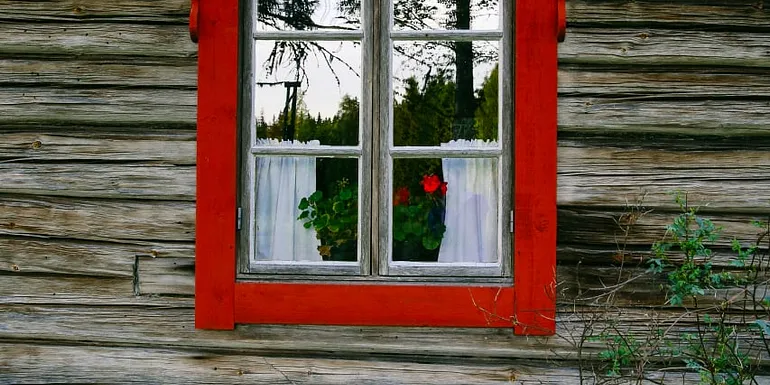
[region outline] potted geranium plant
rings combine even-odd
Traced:
[[[347,179],[343,179],[337,182],[336,193],[329,197],[324,197],[322,191],[316,191],[309,196],[301,199],[298,208],[301,212],[297,220],[304,220],[304,227],[309,229],[313,227],[321,244],[318,248],[319,253],[325,261],[356,261],[357,233],[357,216],[358,206],[357,201],[356,186],[349,183]]]
[[[393,258],[397,261],[416,261],[425,262],[437,260],[439,248],[446,228],[444,224],[445,206],[445,197],[447,190],[447,183],[442,181],[436,174],[424,175],[420,182],[421,190],[413,195],[405,185],[400,187],[394,192],[393,213]]]

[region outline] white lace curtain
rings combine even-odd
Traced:
[[[311,195],[316,189],[316,157],[269,156],[256,158],[256,261],[321,261],[322,259],[317,249],[320,244],[313,229],[307,229],[302,226],[304,222],[297,219],[300,213],[298,206],[302,198]],[[293,141],[283,141],[275,139],[258,139],[256,144],[260,146],[293,147],[318,147],[321,143],[317,140],[307,142]]]
[[[496,158],[443,158],[442,162],[443,176],[447,186],[445,220],[446,230],[440,248],[438,262],[445,263],[493,263],[497,261],[498,225],[497,207],[498,175]],[[496,147],[498,142],[492,141],[460,139],[441,144],[442,147]]]

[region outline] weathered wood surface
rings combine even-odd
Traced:
[[[645,29],[567,28],[567,40],[559,46],[559,62],[574,64],[598,64],[620,66],[645,64],[662,66],[671,65],[751,67],[765,68],[770,67],[770,58],[767,54],[769,34],[765,32],[748,33],[744,32],[699,31],[643,28]]]
[[[575,308],[581,312],[560,312],[557,336],[523,338],[514,336],[509,328],[493,329],[358,327],[267,325],[238,325],[234,331],[215,331],[197,330],[192,327],[193,310],[189,308],[145,307],[136,312],[127,307],[105,306],[57,306],[11,305],[0,308],[0,318],[6,327],[0,331],[2,341],[24,343],[115,346],[167,349],[197,349],[201,351],[269,356],[359,358],[381,359],[388,358],[411,360],[417,357],[433,357],[434,362],[509,362],[516,359],[534,359],[571,360],[577,357],[576,344],[582,342],[586,359],[603,348],[599,341],[580,341],[586,327],[592,327],[598,332],[619,320],[621,328],[636,337],[645,335],[652,328],[672,328],[671,337],[678,334],[673,330],[690,330],[698,323],[695,313],[683,314],[679,311],[626,308],[603,310],[596,308]],[[730,315],[727,322],[748,322],[739,315]],[[84,322],[89,322],[90,328],[77,327]]]
[[[0,5],[0,20],[13,21],[88,21],[134,23],[169,23],[186,24],[189,13],[190,1],[180,0],[155,1],[151,0],[123,0],[119,2],[108,2],[97,0],[67,0],[27,1],[1,0]]]
[[[755,98],[766,98],[770,96],[770,78],[766,69],[751,70],[743,68],[739,69],[713,69],[652,66],[615,67],[566,65],[561,65],[559,72],[559,96],[563,98],[579,96],[593,96],[623,98],[638,97],[644,100],[666,99],[675,101],[679,99],[696,98],[702,99],[705,94],[713,98],[736,98],[740,99]]]
[[[57,275],[107,277],[132,277],[137,257],[146,258],[180,258],[192,261],[194,254],[194,245],[188,243],[146,242],[142,244],[108,243],[52,239],[39,239],[27,237],[0,237],[0,272],[22,274]]]
[[[175,166],[144,164],[123,164],[119,165],[107,164],[92,165],[88,164],[43,164],[33,165],[22,163],[0,163],[0,193],[15,194],[78,197],[121,198],[133,198],[171,200],[195,200],[195,168]]]
[[[154,136],[150,133],[125,134],[121,136],[107,135],[92,132],[54,132],[44,133],[42,129],[36,133],[24,132],[0,131],[0,161],[37,161],[41,162],[60,161],[93,161],[130,162],[145,161],[166,164],[190,166],[195,164],[195,133],[168,133]],[[45,173],[46,164],[33,163],[15,164],[11,167],[24,166],[29,170],[35,167]],[[0,179],[8,177],[0,172]]]
[[[90,23],[0,23],[0,41],[4,41],[0,48],[0,57],[13,59],[26,58],[85,58],[101,60],[108,55],[114,60],[120,57],[134,59],[153,57],[194,58],[197,54],[197,46],[190,41],[187,25],[154,24]]]
[[[13,88],[5,87],[0,90],[0,125],[13,126],[30,126],[37,127],[47,125],[130,125],[142,127],[173,127],[190,129],[195,127],[197,97],[195,90],[141,89],[66,89],[25,87]]]
[[[0,85],[4,87],[23,86],[50,87],[99,87],[116,86],[124,88],[130,87],[195,89],[197,81],[197,67],[195,62],[187,58],[182,59],[172,58],[152,58],[127,61],[107,57],[99,60],[74,60],[70,59],[54,60],[47,59],[33,60],[0,59]]]
[[[707,1],[693,0],[662,1],[650,0],[567,0],[567,19],[570,25],[613,27],[618,26],[641,26],[660,25],[707,29],[715,28],[756,29],[766,30],[770,27],[767,23],[770,18],[770,12],[765,2],[760,0],[711,0]]]
[[[713,136],[738,136],[746,138],[746,144],[750,147],[752,136],[768,136],[770,113],[770,100],[658,100],[641,97],[618,98],[576,97],[560,99],[558,123],[561,131],[588,133],[596,132],[620,135],[627,132],[632,134],[643,133],[668,133],[672,135]]]
[[[131,241],[135,242],[180,241],[192,242],[194,238],[194,202],[98,200],[77,200],[61,198],[8,198],[0,196],[0,235],[18,235],[118,242]]]
[[[321,357],[309,359],[192,352],[185,350],[67,346],[41,346],[30,344],[3,345],[0,356],[8,365],[7,378],[14,383],[67,382],[148,383],[181,384],[211,384],[216,383],[239,384],[448,384],[575,384],[579,376],[574,369],[539,366],[530,360],[481,365],[449,363],[412,363],[385,361],[345,360]],[[52,370],[46,371],[38,364],[45,361]],[[133,372],[129,375],[118,368],[131,367]],[[544,374],[547,380],[537,380]]]

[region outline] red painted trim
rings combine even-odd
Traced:
[[[191,7],[189,17],[189,32],[191,40],[195,43],[199,42],[198,41],[198,22],[199,4],[199,0],[191,0]]]
[[[233,302],[235,275],[235,241],[236,154],[236,111],[238,91],[238,0],[202,1],[200,8],[197,138],[197,197],[196,220],[196,303],[195,324],[197,328],[218,329],[232,329],[234,325]]]
[[[515,309],[517,322],[515,329],[516,334],[554,334],[555,328],[556,209],[557,137],[557,78],[556,5],[556,1],[526,0],[516,0],[515,87],[515,242],[514,263]]]
[[[234,323],[341,324],[372,325],[510,327],[513,323],[517,334],[553,334],[555,330],[556,193],[556,59],[557,3],[538,0],[516,0],[515,125],[515,216],[514,289],[510,287],[482,287],[323,283],[317,284],[285,283],[235,283],[236,119],[238,87],[238,0],[202,1],[199,18],[198,145],[196,239],[196,328],[233,329]],[[497,315],[490,318],[482,309],[486,309]]]
[[[566,35],[566,0],[557,0],[557,42],[564,42]]]
[[[464,327],[512,327],[513,317],[513,288],[446,286],[365,284],[360,283],[342,284],[263,283],[236,283],[235,294],[235,316],[238,323],[347,325],[419,326]]]

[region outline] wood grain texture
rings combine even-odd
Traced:
[[[54,164],[31,165],[24,163],[0,163],[0,193],[51,196],[107,198],[130,198],[189,201],[195,201],[195,167],[186,167],[143,164],[108,165]]]
[[[148,242],[144,243],[124,244],[51,239],[41,239],[22,237],[0,237],[0,272],[30,275],[68,275],[106,277],[132,277],[136,257],[149,258],[163,258],[180,259],[192,261],[194,257],[194,245],[189,243]]]
[[[33,132],[0,131],[0,160],[9,160],[31,162],[23,164],[28,170],[36,167],[42,171],[47,167],[33,162],[70,161],[68,162],[87,161],[132,162],[144,161],[165,164],[189,166],[195,164],[195,133],[177,134],[168,133],[152,135],[152,132],[144,132],[140,127],[135,134],[112,135],[89,131],[79,133],[67,130],[59,132],[39,127]],[[138,172],[142,165],[134,165],[134,172]],[[178,169],[184,170],[183,166]]]
[[[155,258],[141,257],[137,259],[137,277],[138,293],[141,295],[157,295],[194,296],[194,282],[195,262],[194,258]]]
[[[710,98],[727,98],[742,99],[770,97],[770,81],[767,70],[728,69],[678,68],[655,66],[640,66],[628,67],[561,65],[559,73],[559,94],[561,98],[580,96],[623,97],[638,97],[644,100],[667,99],[677,103],[679,99],[700,98],[707,94]]]
[[[125,382],[127,375],[117,368],[132,367],[130,381],[141,383],[192,384],[371,384],[379,383],[400,384],[512,384],[523,384],[543,369],[553,376],[552,381],[577,378],[575,371],[534,366],[532,362],[516,362],[489,364],[421,363],[345,360],[326,358],[293,358],[237,355],[216,353],[201,353],[169,349],[159,350],[126,347],[121,348],[72,346],[38,346],[31,344],[2,344],[0,359],[8,363],[7,379],[14,383],[39,382]],[[47,362],[48,371],[39,365],[41,361]],[[566,384],[549,381],[544,384]]]
[[[193,128],[195,123],[196,109],[196,94],[194,90],[138,89],[71,89],[20,87],[16,88],[2,87],[0,91],[0,124],[8,126],[73,125],[125,125],[152,127]]]
[[[144,242],[161,241],[178,241],[189,242],[194,240],[194,202],[151,201],[143,202],[112,200],[83,200],[60,198],[45,198],[41,197],[29,198],[0,197],[0,235],[12,235],[63,238],[117,242],[134,241]]]
[[[713,99],[697,100],[648,100],[644,97],[628,98],[574,97],[561,99],[559,107],[559,127],[561,132],[590,133],[612,133],[616,135],[645,133],[694,136],[727,136],[744,138],[749,147],[753,136],[767,136],[770,123],[770,101],[764,100],[717,100]]]
[[[628,245],[638,245],[646,247],[662,239],[666,230],[666,226],[673,222],[677,212],[652,211],[636,220],[629,237],[625,238],[618,224],[624,224],[627,220],[627,212],[620,208],[616,211],[609,208],[569,208],[561,207],[559,211],[559,243],[574,245],[601,245],[611,250],[617,250],[617,244],[622,241]],[[701,215],[712,220],[714,224],[723,227],[721,240],[714,242],[714,246],[729,247],[732,237],[744,242],[751,242],[756,240],[760,230],[752,225],[752,221],[767,218],[767,214],[709,213],[707,207],[701,210]]]
[[[711,28],[760,29],[767,29],[770,18],[770,13],[761,1],[751,0],[735,0],[701,1],[681,0],[666,2],[651,0],[568,0],[567,5],[567,11],[568,23],[573,24],[609,27],[618,26],[636,26],[663,25],[681,27],[707,29]]]
[[[748,151],[751,147],[747,139],[747,150],[697,152],[600,147],[563,146],[559,148],[559,204],[571,206],[611,206],[622,207],[643,198],[645,206],[666,209],[677,208],[672,195],[675,191],[688,192],[691,204],[707,206],[710,211],[749,211],[758,215],[770,213],[770,201],[765,194],[770,190],[770,151]]]
[[[182,24],[186,23],[190,5],[189,1],[181,0],[156,1],[152,0],[122,0],[118,2],[107,2],[96,0],[62,0],[28,1],[1,0],[0,5],[0,20],[11,21],[54,21],[58,22],[69,21],[85,21],[135,23],[173,23]]]
[[[20,86],[89,88],[114,86],[126,88],[130,87],[195,89],[197,78],[197,66],[193,58],[132,58],[128,61],[117,58],[105,57],[95,60],[62,59],[54,60],[43,58],[36,60],[0,59],[0,84],[4,87]]]
[[[767,54],[770,43],[770,34],[763,32],[752,33],[693,30],[678,30],[646,28],[640,29],[616,28],[568,28],[566,41],[559,46],[560,63],[576,64],[624,66],[645,64],[661,66],[669,65],[754,67],[763,68],[770,67],[770,58]]]
[[[56,57],[102,59],[106,56],[114,58],[118,57],[131,58],[165,57],[174,58],[195,58],[198,48],[189,40],[187,25],[150,25],[118,23],[0,23],[0,40],[3,44],[0,48],[0,58],[52,58]]]
[[[192,329],[192,309],[161,307],[80,306],[76,305],[58,306],[13,305],[0,308],[0,319],[6,327],[0,331],[0,336],[5,343],[35,343],[39,345],[73,345],[195,350],[225,354],[260,355],[305,358],[359,359],[364,356],[369,360],[385,359],[403,361],[442,362],[474,364],[500,362],[508,363],[520,359],[564,361],[576,358],[575,343],[587,326],[599,331],[617,321],[632,336],[644,336],[651,328],[671,326],[672,337],[682,330],[691,330],[697,321],[693,314],[684,315],[677,309],[659,309],[615,308],[606,313],[595,307],[577,307],[558,313],[558,337],[542,337],[520,338],[504,329],[467,328],[349,327],[271,325],[239,325],[231,332]],[[583,352],[587,360],[594,360],[602,345],[594,341],[586,341]],[[740,315],[728,316],[730,321],[739,322]],[[77,327],[88,321],[90,328]]]

